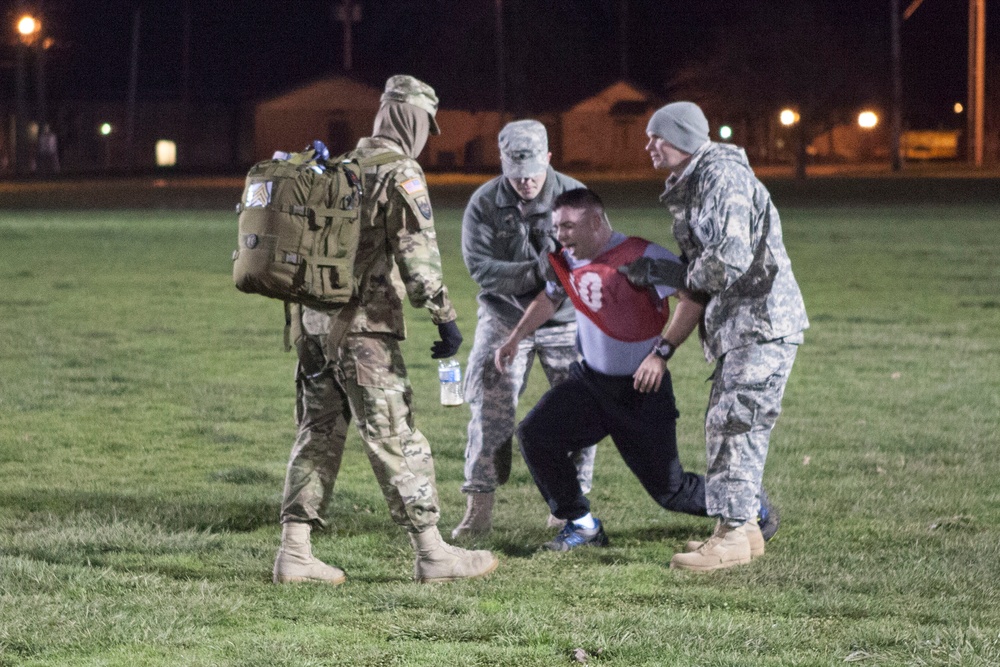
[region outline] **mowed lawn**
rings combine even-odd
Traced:
[[[775,184],[786,240],[812,323],[794,369],[771,447],[764,481],[784,518],[777,536],[753,565],[707,575],[670,571],[666,563],[687,540],[707,536],[711,521],[666,513],[646,496],[609,441],[600,446],[591,503],[609,532],[610,548],[541,554],[547,512],[519,456],[498,501],[493,533],[475,544],[498,552],[502,564],[488,579],[433,586],[412,583],[412,553],[403,531],[392,524],[356,434],[351,433],[330,516],[331,529],[313,540],[316,555],[347,570],[342,587],[272,585],[269,575],[279,537],[278,514],[284,469],[293,435],[293,355],[281,351],[281,304],[235,291],[229,278],[236,219],[229,209],[0,210],[0,665],[388,666],[395,665],[843,665],[998,665],[1000,661],[1000,206],[993,197],[936,197],[953,186],[904,180],[886,184],[824,182]],[[463,515],[461,484],[467,408],[441,408],[429,347],[436,333],[424,311],[407,309],[410,339],[403,344],[415,393],[416,422],[434,449],[445,534]],[[459,358],[467,357],[475,325],[475,288],[462,265],[458,238],[466,187],[432,189],[445,272],[466,341]],[[691,340],[670,363],[680,410],[681,457],[688,469],[705,470],[702,422],[711,369]],[[637,185],[595,181],[617,229],[674,247],[654,183]],[[544,390],[538,371],[522,401],[522,414]]]

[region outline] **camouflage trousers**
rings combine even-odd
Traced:
[[[712,378],[713,382],[705,422],[707,456],[706,503],[709,516],[739,521],[751,520],[757,516],[762,476],[769,445],[770,434],[780,413],[782,397],[799,345],[781,341],[773,341],[763,344],[749,345],[731,350],[718,360]]]
[[[511,469],[512,447],[517,407],[536,354],[550,386],[556,386],[568,377],[570,365],[578,359],[575,322],[540,329],[520,342],[516,355],[506,373],[499,373],[494,364],[495,351],[506,340],[516,323],[510,325],[480,306],[474,342],[467,365],[465,399],[471,411],[465,455],[465,481],[461,490],[466,493],[489,493],[507,482]],[[571,454],[577,469],[577,475],[584,493],[591,489],[596,445]]]
[[[297,435],[288,464],[281,511],[281,522],[306,521],[324,525],[326,512],[341,463],[349,422],[354,418],[368,458],[389,508],[393,521],[415,533],[437,523],[440,514],[435,482],[434,466],[429,443],[414,426],[411,409],[412,391],[397,340],[389,334],[348,335],[335,354],[327,355],[325,336],[305,335],[299,340],[296,376],[297,402],[296,407]]]

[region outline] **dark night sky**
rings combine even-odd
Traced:
[[[331,18],[334,0],[192,0],[191,91],[193,98],[250,101],[323,75],[342,72],[342,30]],[[479,108],[494,107],[497,101],[493,0],[365,0],[362,22],[355,27],[355,76],[378,86],[392,73],[413,73],[434,85],[446,105]],[[139,97],[179,97],[182,79],[183,0],[42,0],[47,30],[57,39],[47,66],[52,99],[79,97],[124,98],[128,89],[132,13],[141,7]],[[743,14],[754,5],[787,6],[789,12],[813,5],[847,46],[847,52],[871,69],[871,80],[862,84],[888,94],[890,0],[629,0],[628,66],[631,80],[669,99],[671,80],[681,66],[704,57],[720,39],[745,29]],[[508,110],[535,111],[562,108],[614,80],[621,73],[617,10],[622,0],[505,0]],[[966,0],[927,0],[903,26],[905,117],[911,127],[953,123],[952,103],[966,99],[967,4]],[[988,7],[988,60],[995,62],[1000,39],[1000,10]],[[1,73],[7,98],[13,85],[12,50],[8,44]],[[12,26],[17,2],[2,5]]]

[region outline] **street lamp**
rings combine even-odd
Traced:
[[[31,45],[37,38],[41,31],[41,23],[31,15],[24,15],[18,20],[16,28],[20,36],[21,42],[27,45]]]
[[[19,41],[16,52],[16,105],[15,112],[14,165],[16,173],[26,173],[29,169],[29,159],[27,130],[26,73],[27,50],[36,40],[41,28],[40,22],[30,15],[26,14],[18,18],[15,28]]]
[[[26,63],[29,50],[35,50],[35,73],[36,107],[34,117],[39,129],[45,127],[47,119],[45,78],[44,73],[44,51],[52,45],[51,38],[42,38],[42,22],[30,14],[24,14],[18,18],[15,27],[19,42],[17,49],[17,56],[15,152],[15,167],[18,172],[30,171],[31,161],[29,151],[29,141],[26,130],[28,114],[26,98]],[[42,149],[42,143],[37,146]]]
[[[786,108],[781,111],[779,115],[779,120],[783,126],[789,127],[797,123],[800,119],[799,114],[790,108]]]
[[[99,134],[101,135],[104,146],[104,167],[105,171],[109,171],[111,164],[111,149],[110,145],[111,137],[114,127],[108,122],[104,122],[99,125],[98,130]]]
[[[871,111],[867,110],[859,114],[857,122],[860,127],[866,129],[871,129],[877,126],[879,120],[877,114]]]

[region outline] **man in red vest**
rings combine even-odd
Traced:
[[[495,364],[502,371],[509,365],[521,340],[547,321],[566,297],[573,301],[578,327],[578,344],[583,360],[571,366],[569,379],[549,390],[518,426],[517,433],[524,459],[553,515],[568,522],[554,539],[543,546],[560,552],[584,545],[605,546],[609,542],[600,521],[592,516],[588,499],[583,495],[572,460],[567,456],[610,436],[623,458],[651,497],[665,509],[707,517],[704,477],[683,470],[678,456],[675,427],[678,414],[666,361],[674,349],[662,344],[661,334],[669,319],[668,296],[675,295],[679,300],[666,334],[678,332],[677,340],[683,340],[699,323],[704,308],[685,291],[667,287],[637,288],[616,268],[641,257],[680,261],[665,248],[636,237],[628,237],[612,229],[598,194],[582,187],[562,193],[553,203],[553,222],[562,251],[550,254],[555,276],[527,308],[519,323],[495,354]]]

